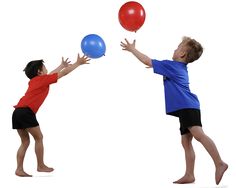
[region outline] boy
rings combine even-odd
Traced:
[[[227,169],[228,165],[222,160],[214,143],[203,131],[201,123],[200,109],[200,105],[197,96],[190,91],[189,86],[189,82],[187,68],[188,63],[192,63],[200,57],[203,51],[202,45],[195,40],[188,37],[184,37],[182,41],[174,52],[173,57],[172,56],[173,61],[168,60],[160,61],[150,58],[139,51],[135,47],[135,39],[132,44],[125,38],[125,42],[121,42],[121,47],[125,50],[130,52],[141,62],[149,67],[153,67],[154,73],[159,74],[164,76],[164,80],[166,111],[167,115],[172,115],[178,117],[180,122],[180,129],[182,145],[185,151],[186,169],[184,176],[178,180],[172,183],[182,184],[195,182],[194,171],[195,155],[192,144],[192,139],[193,137],[202,144],[210,155],[214,162],[216,170],[215,173],[215,181],[218,186],[222,178],[224,173]]]
[[[30,143],[29,133],[31,134],[35,141],[35,151],[37,159],[37,171],[42,172],[51,172],[55,169],[49,167],[44,164],[44,160],[43,155],[44,155],[43,136],[36,118],[36,114],[40,106],[41,106],[48,94],[50,85],[57,82],[57,80],[68,74],[81,65],[86,64],[90,59],[86,56],[80,57],[78,53],[77,61],[73,64],[69,64],[70,62],[67,57],[66,61],[62,56],[62,61],[60,66],[53,71],[47,74],[47,70],[44,64],[43,60],[38,60],[32,61],[28,63],[24,70],[26,75],[30,80],[28,89],[25,94],[20,100],[16,106],[12,116],[12,121],[13,129],[17,129],[17,131],[21,139],[21,144],[18,150],[17,155],[17,167],[15,173],[17,176],[24,177],[29,177],[33,176],[25,172],[23,167],[23,163],[26,151]]]

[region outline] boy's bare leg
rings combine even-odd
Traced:
[[[17,168],[15,172],[16,175],[22,177],[32,177],[32,175],[30,175],[24,171],[23,164],[25,156],[25,154],[30,143],[30,140],[29,135],[27,131],[23,129],[18,129],[17,131],[21,139],[21,144],[17,152]]]
[[[221,158],[218,151],[216,146],[214,142],[203,132],[202,127],[198,126],[194,126],[189,129],[191,133],[197,141],[199,141],[205,148],[210,155],[214,162],[216,170],[215,173],[215,181],[217,185],[219,184],[223,176],[225,171],[227,170],[228,166]]]
[[[51,172],[55,169],[46,166],[44,163],[44,151],[43,140],[43,136],[39,126],[36,127],[30,128],[27,129],[27,131],[34,137],[35,141],[35,151],[37,159],[37,171],[42,172]]]
[[[173,183],[180,184],[193,183],[195,181],[194,172],[195,157],[195,153],[193,149],[192,143],[192,139],[193,137],[191,133],[186,134],[182,135],[181,139],[183,148],[184,148],[185,153],[186,167],[186,171],[184,176],[178,180],[173,182]]]

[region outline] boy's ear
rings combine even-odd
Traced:
[[[186,56],[186,52],[184,51],[182,51],[180,55],[181,58],[184,58]]]

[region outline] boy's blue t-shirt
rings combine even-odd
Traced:
[[[192,93],[191,92],[189,86],[189,79],[188,75],[187,64],[180,62],[168,60],[159,61],[154,59],[153,58],[152,63],[154,73],[158,74],[163,75],[164,81],[165,99],[166,109],[166,113],[172,115],[173,115],[175,111],[182,109],[191,108],[196,109],[200,109],[200,104],[198,99],[196,95]]]

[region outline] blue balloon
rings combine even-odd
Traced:
[[[86,36],[85,36],[81,42],[81,48],[83,53],[90,58],[98,58],[105,55],[106,47],[104,40],[99,36],[95,34],[90,34]]]

